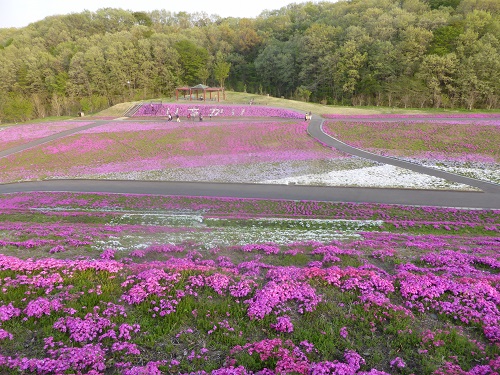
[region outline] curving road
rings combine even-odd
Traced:
[[[424,174],[445,179],[451,181],[468,185],[479,188],[485,192],[500,194],[500,185],[462,176],[428,167],[405,161],[395,158],[382,156],[378,155],[352,147],[327,134],[323,130],[323,126],[324,120],[320,118],[313,119],[308,126],[308,132],[311,136],[324,144],[335,148],[346,153],[374,161],[407,169]]]
[[[322,143],[348,153],[383,163],[390,164],[480,188],[483,192],[471,192],[376,188],[335,187],[315,186],[248,184],[191,182],[177,182],[118,180],[50,180],[4,184],[0,184],[0,194],[20,192],[69,192],[135,194],[224,197],[270,199],[299,200],[342,202],[394,204],[467,208],[500,209],[500,186],[444,172],[395,159],[375,155],[349,146],[325,134],[322,130],[323,120],[318,116],[314,116],[308,127],[308,133]],[[101,125],[111,120],[102,120],[84,126],[59,133],[0,152],[0,158],[89,128]]]

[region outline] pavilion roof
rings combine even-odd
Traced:
[[[190,87],[188,86],[177,87],[176,90],[188,91],[192,90],[197,91],[203,91],[201,90],[210,91],[220,91],[223,89],[219,87],[210,87],[205,85],[199,84],[198,85]]]
[[[191,89],[207,89],[210,87],[202,84],[198,84],[198,85],[191,87]]]

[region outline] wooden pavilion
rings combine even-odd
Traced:
[[[212,93],[217,92],[217,101],[220,102],[220,92],[222,92],[223,100],[225,99],[224,89],[220,87],[211,87],[201,84],[191,87],[179,87],[175,89],[176,100],[179,100],[179,93],[181,93],[185,100],[188,94],[190,102],[193,98],[193,93],[195,96],[195,100],[200,100],[207,101],[207,92],[209,96],[209,100],[215,100],[215,98],[212,98]],[[200,98],[200,93],[203,95]]]

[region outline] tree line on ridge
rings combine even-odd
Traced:
[[[73,115],[78,111],[93,112],[124,101],[173,96],[175,87],[201,83],[233,90],[335,105],[364,105],[415,108],[431,107],[440,108],[493,109],[500,104],[500,3],[496,0],[342,0],[335,3],[327,2],[291,4],[280,9],[264,11],[257,18],[224,18],[204,13],[174,13],[164,10],[136,12],[110,8],[49,17],[22,28],[0,29],[0,121],[19,121],[52,115]]]

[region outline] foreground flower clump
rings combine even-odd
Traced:
[[[381,205],[173,197],[39,193],[0,196],[2,219],[0,231],[0,373],[49,374],[165,374],[169,373],[216,374],[492,374],[500,370],[500,216],[498,211],[446,209]],[[258,223],[271,233],[273,228],[298,234],[322,228],[332,231],[330,222],[341,222],[343,228],[361,220],[366,221],[344,239],[270,242],[264,234],[261,240],[238,244],[219,238],[219,245],[206,246],[207,232],[228,234],[241,227],[249,229]],[[179,232],[199,234],[188,241],[175,241]],[[282,220],[269,218],[271,212]]]

